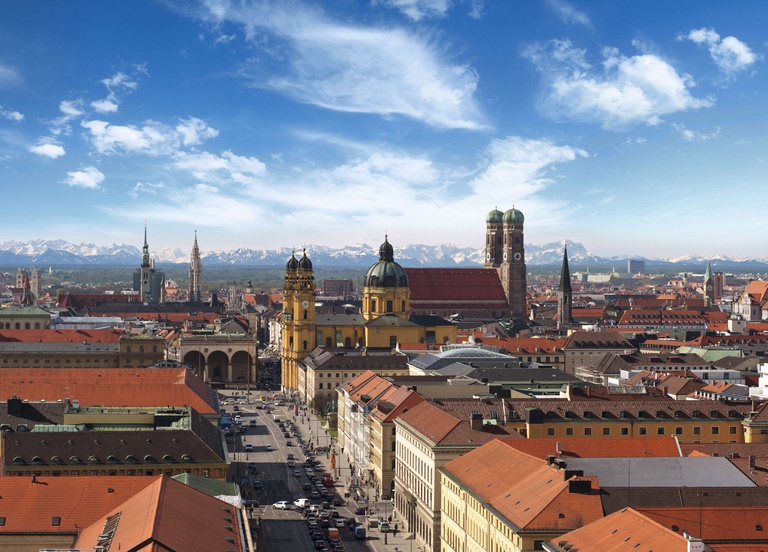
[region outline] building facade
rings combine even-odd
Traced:
[[[524,214],[514,207],[503,213],[495,208],[486,216],[486,251],[485,268],[493,268],[497,270],[509,304],[513,318],[525,318],[527,313],[526,304],[527,278],[524,247]]]

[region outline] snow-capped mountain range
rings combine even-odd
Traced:
[[[134,245],[116,244],[101,246],[88,243],[74,244],[61,240],[33,240],[28,242],[0,241],[0,266],[10,267],[23,266],[114,266],[139,265],[141,250]],[[485,248],[461,248],[449,244],[435,245],[414,244],[394,247],[395,259],[402,265],[408,267],[472,267],[483,266]],[[203,265],[214,267],[281,267],[291,255],[293,249],[284,247],[277,249],[253,249],[213,250],[201,252]],[[367,267],[378,260],[378,246],[356,244],[341,248],[313,245],[307,246],[307,254],[316,266],[335,267]],[[595,266],[616,265],[617,271],[624,271],[627,258],[643,260],[655,265],[704,265],[708,258],[692,255],[671,259],[630,256],[599,257],[588,252],[581,243],[567,241],[569,261],[574,266]],[[561,241],[540,245],[526,244],[526,264],[532,266],[557,266],[562,262],[563,247]],[[150,251],[158,266],[188,263],[190,252],[175,248]],[[724,255],[709,258],[719,268],[768,265],[768,258],[734,259]]]

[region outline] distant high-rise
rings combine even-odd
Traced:
[[[202,301],[202,268],[200,254],[197,239],[197,234],[195,230],[194,243],[190,257],[189,268],[189,282],[188,293],[189,301],[192,302],[198,303]]]
[[[639,274],[645,274],[645,261],[639,260],[634,260],[630,259],[627,261],[628,265],[627,271],[630,275]]]
[[[557,294],[558,300],[557,314],[558,318],[557,324],[559,329],[565,328],[572,324],[572,299],[573,295],[566,247],[564,247],[563,259],[562,263],[560,283]]]
[[[141,263],[140,267],[134,272],[133,285],[133,290],[140,293],[140,300],[145,303],[152,304],[160,303],[164,301],[165,283],[164,273],[156,271],[154,264],[154,259],[150,259],[149,249],[147,239],[147,229],[145,223],[145,232]]]

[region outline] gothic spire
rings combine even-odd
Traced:
[[[564,251],[561,271],[561,275],[560,284],[558,290],[562,292],[570,292],[572,291],[570,274],[567,253],[567,247],[564,246]]]

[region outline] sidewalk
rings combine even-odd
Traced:
[[[361,487],[362,492],[367,491],[368,501],[367,506],[364,497],[356,501],[352,494],[346,501],[346,507],[352,512],[358,507],[370,507],[372,512],[370,518],[375,519],[381,518],[388,520],[391,516],[390,530],[386,535],[386,544],[384,533],[377,528],[368,529],[366,543],[371,549],[377,552],[410,552],[419,550],[418,546],[414,543],[410,533],[402,531],[403,522],[395,515],[393,502],[386,500],[374,501],[375,492],[373,488]],[[332,473],[337,484],[336,490],[343,498],[345,493],[350,491],[350,481],[352,477],[346,455],[341,453],[336,443],[336,439],[332,438],[320,424],[315,415],[304,416],[304,423],[299,423],[299,417],[296,421],[303,435],[308,436],[310,426],[312,430],[311,437],[315,446],[324,447],[330,446],[332,439],[334,444],[330,451],[336,451],[336,466]],[[330,471],[330,452],[316,455],[326,470]],[[399,531],[395,534],[392,530],[397,523]]]

